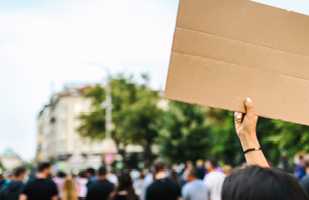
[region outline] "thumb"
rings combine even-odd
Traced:
[[[254,111],[253,104],[250,98],[247,98],[245,102],[246,116],[250,118],[253,118],[254,116]]]

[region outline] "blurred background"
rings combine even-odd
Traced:
[[[234,130],[233,113],[226,111],[164,100],[164,89],[177,13],[178,0],[90,0],[86,1],[76,0],[47,0],[43,1],[31,0],[0,1],[0,167],[1,171],[10,170],[24,163],[30,168],[43,161],[51,162],[55,170],[62,170],[68,172],[92,167],[96,169],[103,163],[118,168],[140,169],[149,167],[155,158],[159,156],[165,158],[170,165],[184,163],[188,160],[194,162],[200,159],[217,158],[222,165],[240,166],[244,161],[241,149]],[[309,151],[309,127],[278,121],[260,118],[258,126],[258,135],[267,158],[273,165],[288,171],[293,171],[296,154],[301,151]],[[259,0],[258,2],[309,15],[309,2],[304,0],[275,0],[271,1]]]

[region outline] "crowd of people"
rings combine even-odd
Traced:
[[[199,159],[194,165],[191,161],[187,161],[186,164],[168,166],[162,158],[156,160],[146,176],[144,176],[144,170],[140,171],[131,171],[123,170],[116,174],[111,170],[107,170],[104,165],[97,170],[90,168],[80,173],[76,176],[68,175],[63,172],[58,172],[56,176],[52,178],[52,166],[48,163],[41,163],[38,167],[38,172],[35,178],[30,178],[25,184],[24,182],[27,172],[25,168],[21,167],[16,169],[13,174],[9,176],[0,183],[0,200],[61,200],[148,200],[256,200],[308,200],[309,186],[309,155],[302,153],[296,156],[297,164],[295,176],[275,168],[270,168],[257,139],[256,132],[257,116],[254,115],[253,109],[253,105],[250,99],[245,100],[246,114],[235,112],[235,127],[247,162],[245,166],[232,170],[232,166],[219,167],[216,159],[209,159],[205,162]]]

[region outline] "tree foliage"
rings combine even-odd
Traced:
[[[111,91],[113,108],[112,111],[112,120],[115,127],[112,133],[112,138],[115,140],[118,147],[127,145],[128,144],[139,144],[144,148],[145,154],[145,161],[148,166],[154,158],[151,148],[158,133],[158,125],[163,114],[162,110],[157,105],[158,101],[161,100],[158,91],[154,91],[149,88],[148,76],[144,75],[142,77],[144,81],[144,84],[139,84],[133,81],[133,77],[125,77],[120,75],[111,81]],[[105,98],[105,89],[98,85],[90,90],[85,94],[85,98],[91,98],[93,102],[92,105],[93,112],[81,115],[79,118],[82,122],[80,127],[77,129],[81,136],[93,139],[101,139],[105,138],[105,108],[100,107]]]
[[[179,163],[184,162],[187,160],[191,160],[195,161],[198,159],[205,159],[210,152],[213,146],[212,140],[213,140],[210,127],[206,125],[206,112],[205,108],[197,105],[188,104],[174,101],[170,101],[168,110],[165,112],[164,123],[158,139],[158,142],[160,150],[160,155],[166,159],[170,164],[175,163]]]

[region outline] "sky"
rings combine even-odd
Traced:
[[[114,76],[118,73],[133,74],[137,77],[142,73],[148,73],[151,77],[151,86],[155,89],[164,89],[167,73],[178,6],[178,0],[43,0],[12,0],[8,1],[0,1],[0,90],[1,94],[0,101],[0,155],[6,148],[11,148],[25,160],[29,161],[34,158],[36,147],[37,125],[37,116],[42,107],[47,104],[52,93],[62,90],[65,85],[78,83],[89,84],[102,82],[106,74],[102,69],[86,64],[90,62],[101,63],[109,68]],[[256,0],[262,3],[309,15],[309,0]]]

